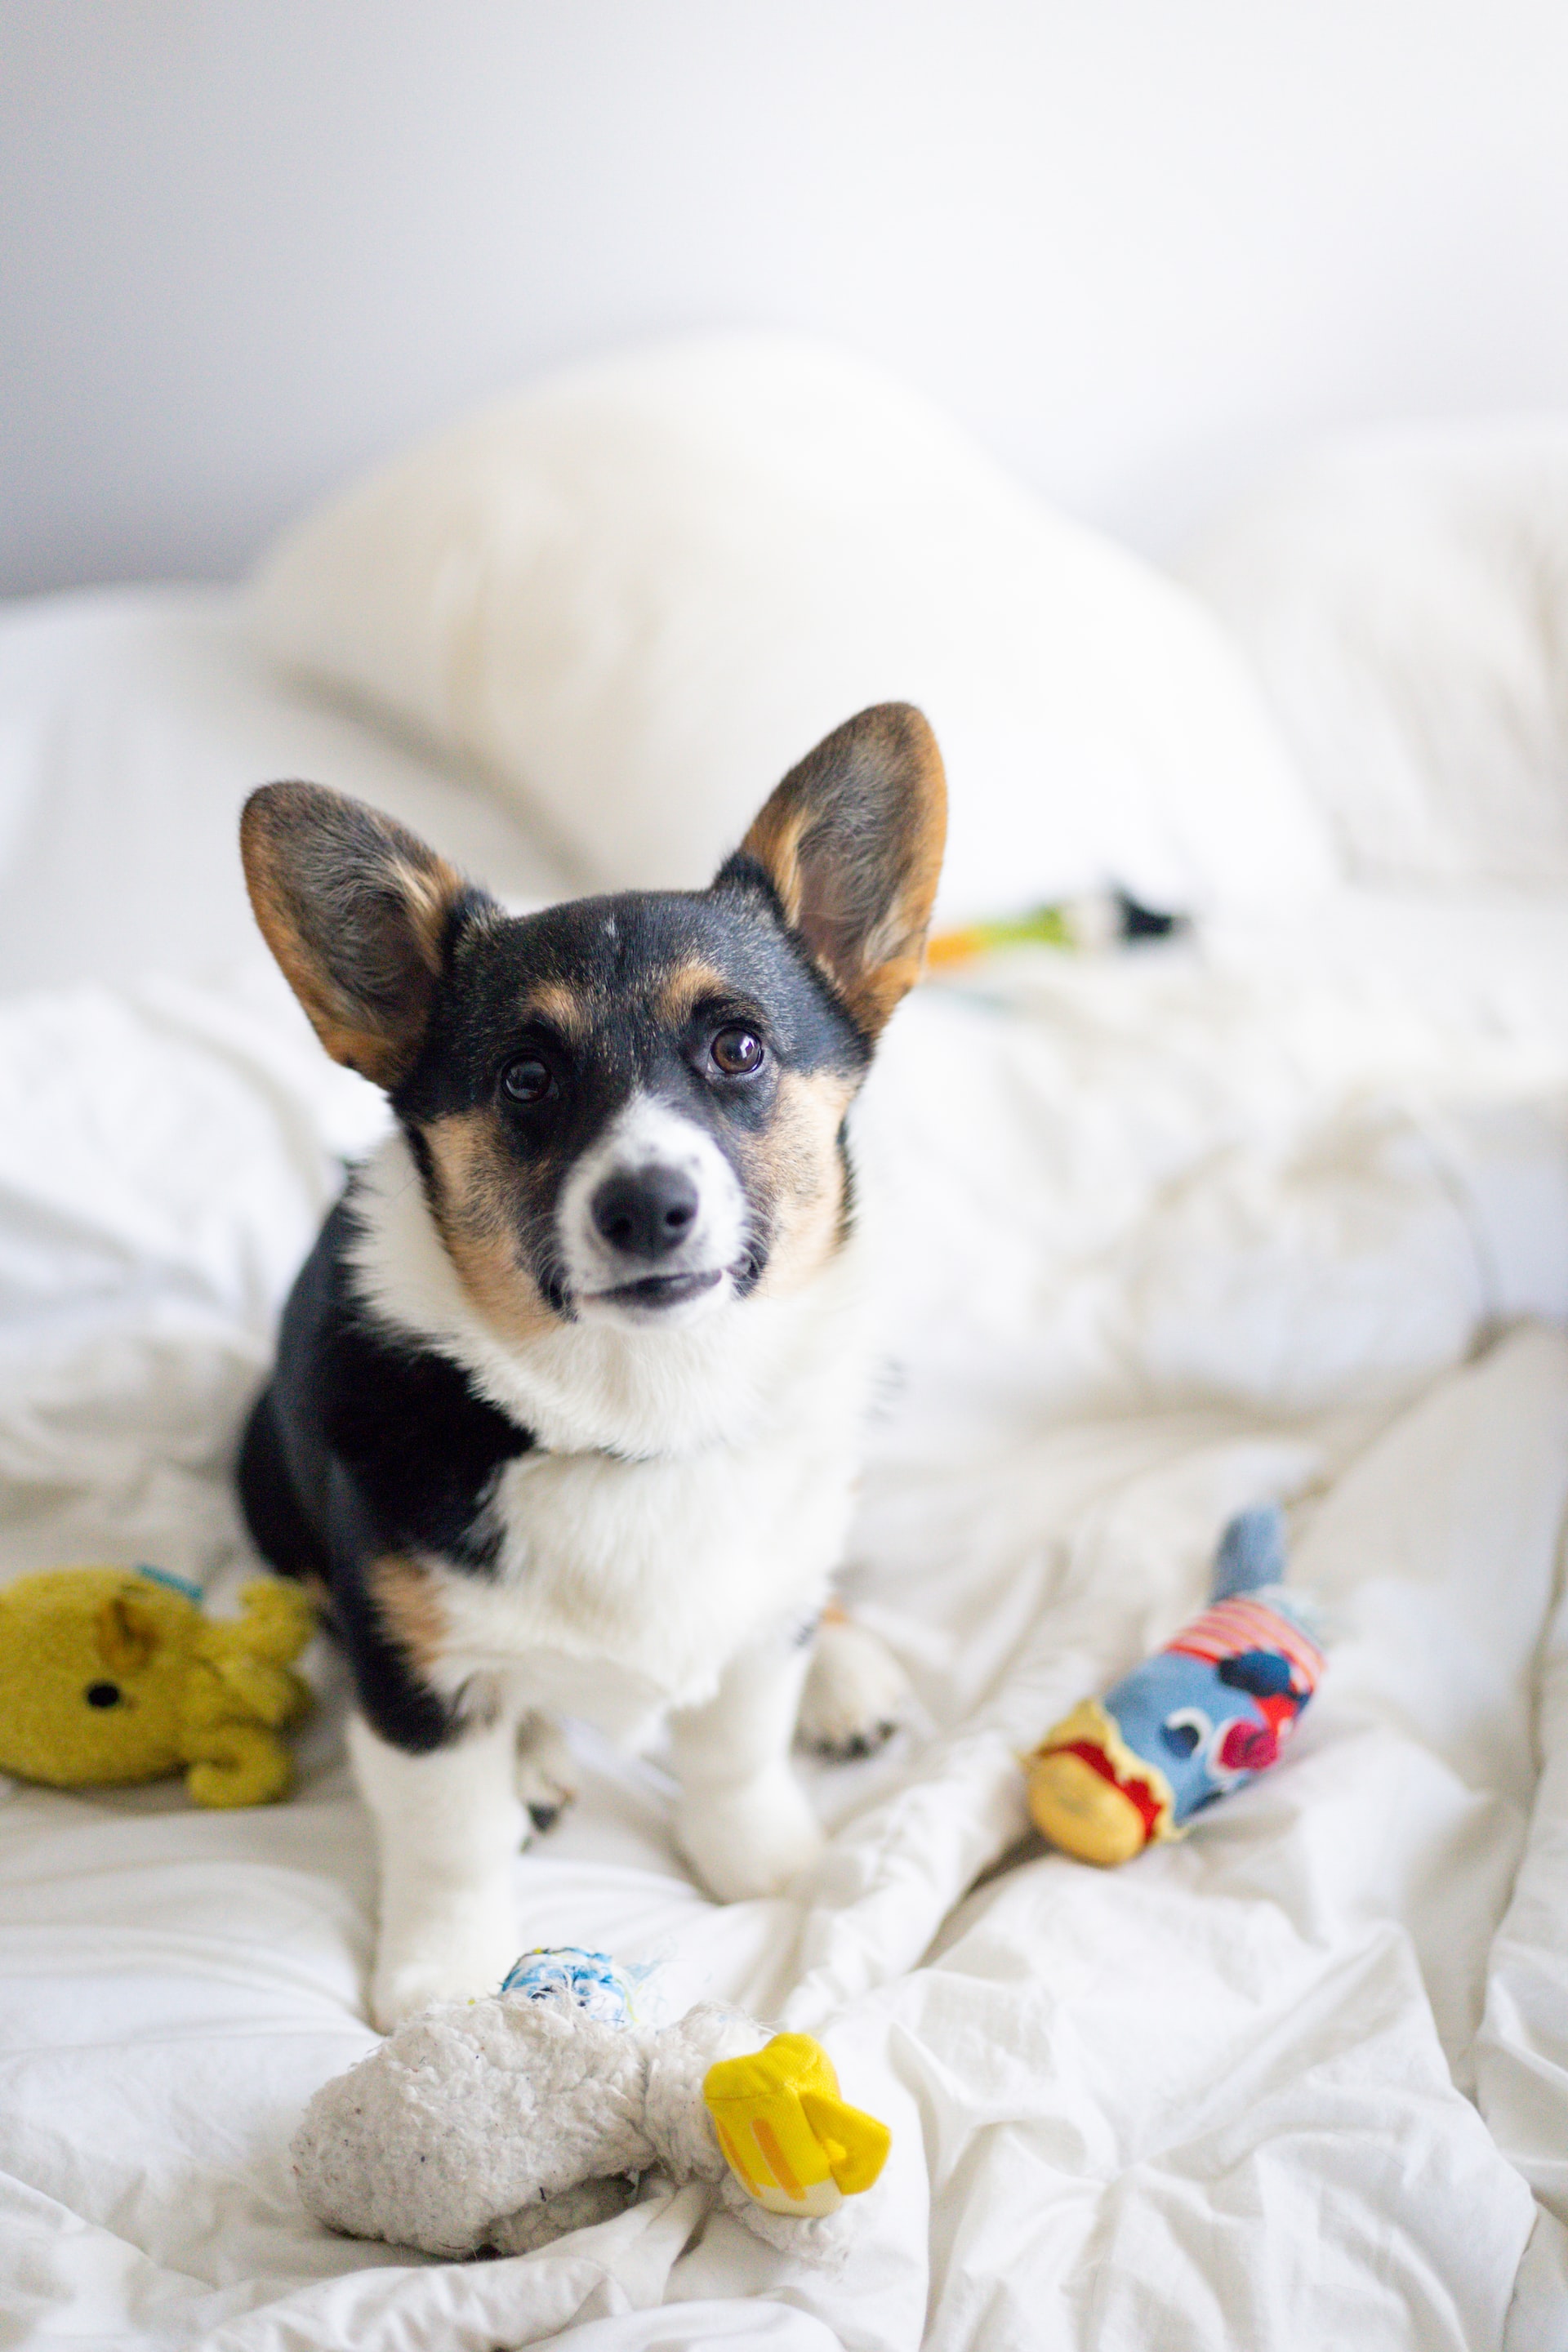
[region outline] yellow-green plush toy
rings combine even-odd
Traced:
[[[252,1582],[241,1591],[243,1616],[226,1623],[204,1617],[198,1590],[160,1570],[85,1567],[31,1573],[0,1590],[0,1771],[65,1789],[149,1781],[184,1769],[188,1795],[200,1806],[228,1807],[272,1801],[289,1793],[293,1765],[279,1733],[309,1707],[310,1688],[290,1664],[310,1639],[314,1617],[304,1594],[277,1582]]]

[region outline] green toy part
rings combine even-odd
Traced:
[[[279,1582],[257,1580],[243,1588],[238,1621],[205,1618],[195,1589],[163,1571],[82,1566],[28,1574],[0,1590],[0,1771],[61,1789],[124,1785],[159,1779],[183,1769],[192,1801],[211,1808],[270,1802],[286,1796],[292,1783],[292,1759],[279,1734],[304,1715],[311,1700],[309,1686],[291,1666],[313,1632],[313,1611],[304,1593]]]

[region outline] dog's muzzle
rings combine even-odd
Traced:
[[[597,1294],[624,1306],[657,1308],[683,1303],[715,1286],[722,1277],[721,1270],[658,1273],[652,1269],[685,1246],[697,1223],[700,1203],[697,1185],[683,1169],[655,1163],[634,1170],[619,1170],[607,1176],[592,1196],[590,1213],[596,1234],[618,1257],[651,1269]]]

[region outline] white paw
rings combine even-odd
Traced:
[[[517,1794],[527,1812],[534,1834],[543,1834],[579,1794],[579,1777],[571,1750],[561,1732],[546,1717],[528,1717],[520,1737],[516,1777]]]
[[[878,1636],[850,1620],[828,1616],[819,1627],[802,1700],[796,1734],[805,1747],[838,1760],[867,1756],[880,1748],[908,1717],[913,1695],[903,1669]]]
[[[787,1766],[783,1766],[735,1787],[684,1794],[677,1805],[675,1825],[678,1841],[708,1891],[724,1902],[777,1894],[819,1854],[824,1842],[822,1830],[805,1795]]]
[[[385,2033],[408,2018],[436,2004],[471,2000],[495,1994],[524,1944],[510,1904],[487,1916],[469,1914],[444,1921],[434,1917],[422,1922],[416,1936],[383,1937],[372,1980],[370,2001],[372,2021]]]

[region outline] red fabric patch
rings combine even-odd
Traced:
[[[1104,1750],[1090,1742],[1074,1741],[1055,1751],[1076,1755],[1110,1784],[1120,1789],[1131,1799],[1142,1819],[1146,1843],[1152,1834],[1161,1811],[1160,1801],[1148,1783],[1133,1779],[1121,1780]]]
[[[1271,1727],[1237,1719],[1226,1727],[1219,1749],[1219,1762],[1228,1770],[1260,1771],[1276,1761],[1279,1751],[1278,1736]]]

